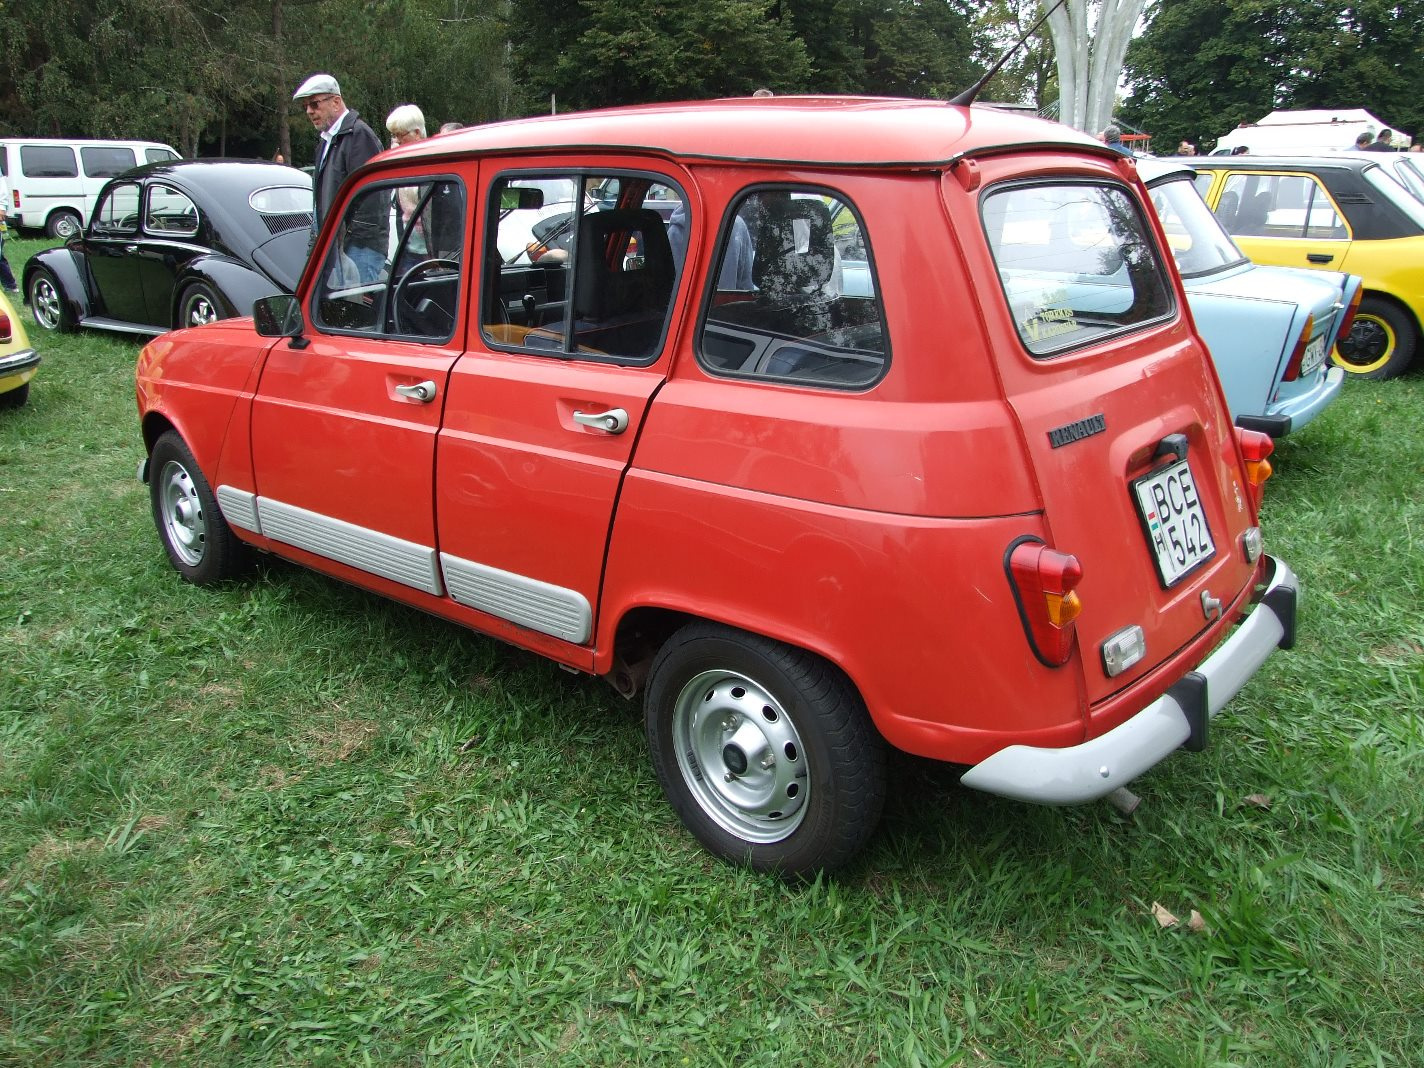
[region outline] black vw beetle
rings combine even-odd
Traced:
[[[254,160],[201,159],[168,161],[136,168],[111,179],[101,191],[88,226],[62,246],[32,256],[24,268],[23,289],[37,325],[62,332],[84,326],[148,335],[250,313],[255,299],[293,290],[305,264],[313,206],[310,177],[296,168]]]

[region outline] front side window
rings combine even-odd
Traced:
[[[1200,194],[1190,180],[1182,178],[1164,182],[1150,190],[1152,202],[1166,233],[1169,246],[1181,274],[1185,276],[1198,276],[1244,262],[1245,258],[1202,199]]]
[[[198,211],[192,200],[176,188],[155,182],[149,187],[148,204],[144,225],[147,232],[166,237],[190,237],[196,234],[198,229]]]
[[[661,350],[684,251],[674,245],[669,221],[684,204],[680,189],[650,175],[580,172],[505,176],[490,187],[486,287],[482,302],[482,335],[491,346],[636,363],[650,362]]]
[[[90,177],[99,178],[112,177],[132,168],[137,164],[134,149],[122,147],[104,147],[88,146],[80,149],[85,174]]]
[[[1269,237],[1323,240],[1346,240],[1349,236],[1348,228],[1324,188],[1314,176],[1301,174],[1276,174],[1239,172],[1228,176],[1215,211],[1224,228],[1235,237]]]
[[[724,219],[716,250],[715,289],[697,342],[700,361],[712,372],[842,388],[863,388],[881,378],[888,360],[888,340],[865,229],[852,205],[831,191],[807,187],[774,187],[750,191],[737,201]]]
[[[21,168],[23,176],[32,178],[77,177],[78,173],[75,155],[72,149],[66,146],[23,145],[20,150]]]
[[[110,188],[104,198],[95,209],[91,225],[93,232],[106,235],[129,235],[138,233],[141,190],[136,183],[123,183]]]
[[[984,201],[981,217],[1019,336],[1031,355],[1045,358],[1163,318],[1173,312],[1172,292],[1157,249],[1133,196],[1123,187],[1084,182],[1015,185],[990,192]]]
[[[397,185],[389,183],[369,186],[357,194],[347,207],[323,265],[315,295],[314,323],[335,332],[387,335],[418,340],[448,340],[453,336],[460,304],[465,218],[463,186],[452,179],[432,179]]]

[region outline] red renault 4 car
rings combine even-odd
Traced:
[[[781,97],[633,108],[485,126],[394,150],[375,159],[344,187],[295,294],[259,300],[254,316],[166,334],[142,350],[136,384],[154,519],[173,566],[199,584],[233,576],[253,549],[277,554],[545,655],[643,698],[651,761],[678,816],[712,852],[762,869],[801,874],[845,863],[875,829],[886,787],[887,747],[968,766],[965,785],[1028,801],[1063,805],[1108,796],[1175,751],[1205,745],[1209,720],[1293,633],[1296,577],[1263,549],[1256,515],[1271,441],[1233,424],[1133,162],[1064,127],[1010,114],[923,101]],[[511,252],[501,229],[539,206],[541,187],[564,179],[583,189],[556,233]]]

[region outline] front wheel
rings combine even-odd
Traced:
[[[67,241],[81,231],[82,223],[79,216],[70,210],[60,210],[53,213],[46,221],[46,232],[49,237]]]
[[[757,870],[802,877],[842,866],[861,849],[879,823],[886,790],[886,744],[876,731],[855,688],[835,666],[794,647],[714,624],[692,623],[673,634],[652,665],[645,701],[645,726],[655,771],[668,799],[688,829],[714,854]]]
[[[174,328],[192,327],[204,325],[218,320],[223,317],[217,297],[209,287],[202,283],[195,283],[185,291],[180,306],[178,319]]]
[[[1350,373],[1366,379],[1389,379],[1404,373],[1412,362],[1417,340],[1417,329],[1410,316],[1400,308],[1384,300],[1370,297],[1363,300],[1348,335],[1339,342],[1333,355],[1334,362]]]
[[[210,585],[235,576],[244,569],[248,558],[248,548],[237,539],[220,511],[210,486],[183,440],[175,431],[167,431],[157,440],[150,456],[149,483],[152,511],[160,537],[171,563],[184,579],[197,585]]]
[[[65,332],[72,331],[75,327],[74,319],[55,276],[47,269],[37,268],[29,280],[28,303],[36,323],[44,329]]]

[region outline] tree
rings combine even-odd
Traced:
[[[1117,88],[1129,42],[1147,0],[1066,0],[1062,5],[1052,9],[1049,20],[1056,53],[1060,92],[1059,121],[1081,130],[1096,133],[1110,123],[1115,106]],[[1054,0],[1042,0],[1047,9]]]

